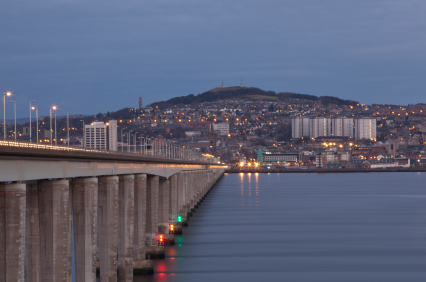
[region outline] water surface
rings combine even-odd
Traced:
[[[426,173],[278,174],[253,174],[229,174],[224,176],[190,220],[188,228],[184,228],[182,236],[178,236],[176,246],[166,248],[166,260],[155,260],[155,275],[151,277],[136,277],[135,281],[163,282],[180,281],[214,281],[218,282],[239,281],[426,281]]]

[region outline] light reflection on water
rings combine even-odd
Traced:
[[[150,277],[136,277],[135,281],[153,282],[196,281],[213,281],[217,282],[240,281],[426,281],[426,202],[425,173],[288,174],[252,174],[226,174],[190,220],[188,228],[184,228],[183,235],[176,238],[179,243],[166,249],[166,259],[155,261],[155,275]]]

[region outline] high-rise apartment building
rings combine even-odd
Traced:
[[[109,120],[108,123],[109,123],[108,128],[108,150],[111,151],[117,151],[117,141],[118,143],[117,134],[117,120]]]
[[[316,117],[318,118],[311,119],[310,132],[310,136],[311,138],[315,138],[325,136],[331,136],[331,132],[332,128],[331,124],[331,118],[326,118]]]
[[[372,118],[357,118],[359,119],[355,119],[355,138],[356,140],[367,139],[372,139],[370,140],[376,139],[376,119]]]
[[[107,148],[107,140],[106,136],[107,132],[107,125],[103,122],[94,121],[93,123],[85,125],[84,140],[85,148],[96,149],[106,150]]]
[[[85,125],[84,140],[84,144],[85,148],[94,149],[117,151],[117,120],[109,120],[107,125],[103,122],[95,121],[93,123]]]
[[[354,137],[354,133],[353,118],[346,118],[343,117],[339,118],[333,119],[332,124],[332,135],[335,136],[341,136],[353,138]]]
[[[292,137],[293,139],[297,139],[303,137],[309,137],[310,135],[310,131],[311,119],[309,118],[302,117],[292,118]]]

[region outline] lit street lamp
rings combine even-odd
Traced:
[[[70,142],[69,131],[69,114],[73,113],[72,112],[68,112],[67,115],[67,142],[69,147]]]
[[[3,96],[4,112],[4,125],[3,123],[4,131],[4,139],[6,139],[6,133],[7,135],[6,128],[6,121],[5,106],[5,99],[7,95],[8,97],[12,95],[12,93],[10,92],[6,92],[6,94],[5,92]]]
[[[31,103],[33,103],[37,101],[33,100],[31,101],[30,102],[30,122],[29,131],[30,136],[29,138],[31,144],[32,141],[32,122],[31,118],[32,108]]]
[[[52,109],[54,112],[57,108],[56,106],[52,106],[50,109],[50,144],[53,145],[52,127]],[[55,115],[55,129],[56,127],[56,113]],[[55,133],[56,135],[56,132]]]
[[[17,138],[16,133],[17,135],[16,124],[16,103],[15,101],[11,101],[9,102],[14,104],[14,118],[15,126],[14,135],[16,141]]]
[[[31,106],[31,109],[36,111],[36,131],[37,143],[37,145],[39,141],[38,130],[38,110],[37,108],[33,106],[32,108]],[[30,135],[31,133],[31,127],[30,129]]]

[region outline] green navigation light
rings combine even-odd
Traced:
[[[177,216],[177,222],[181,223],[182,221],[182,217],[181,216]]]

